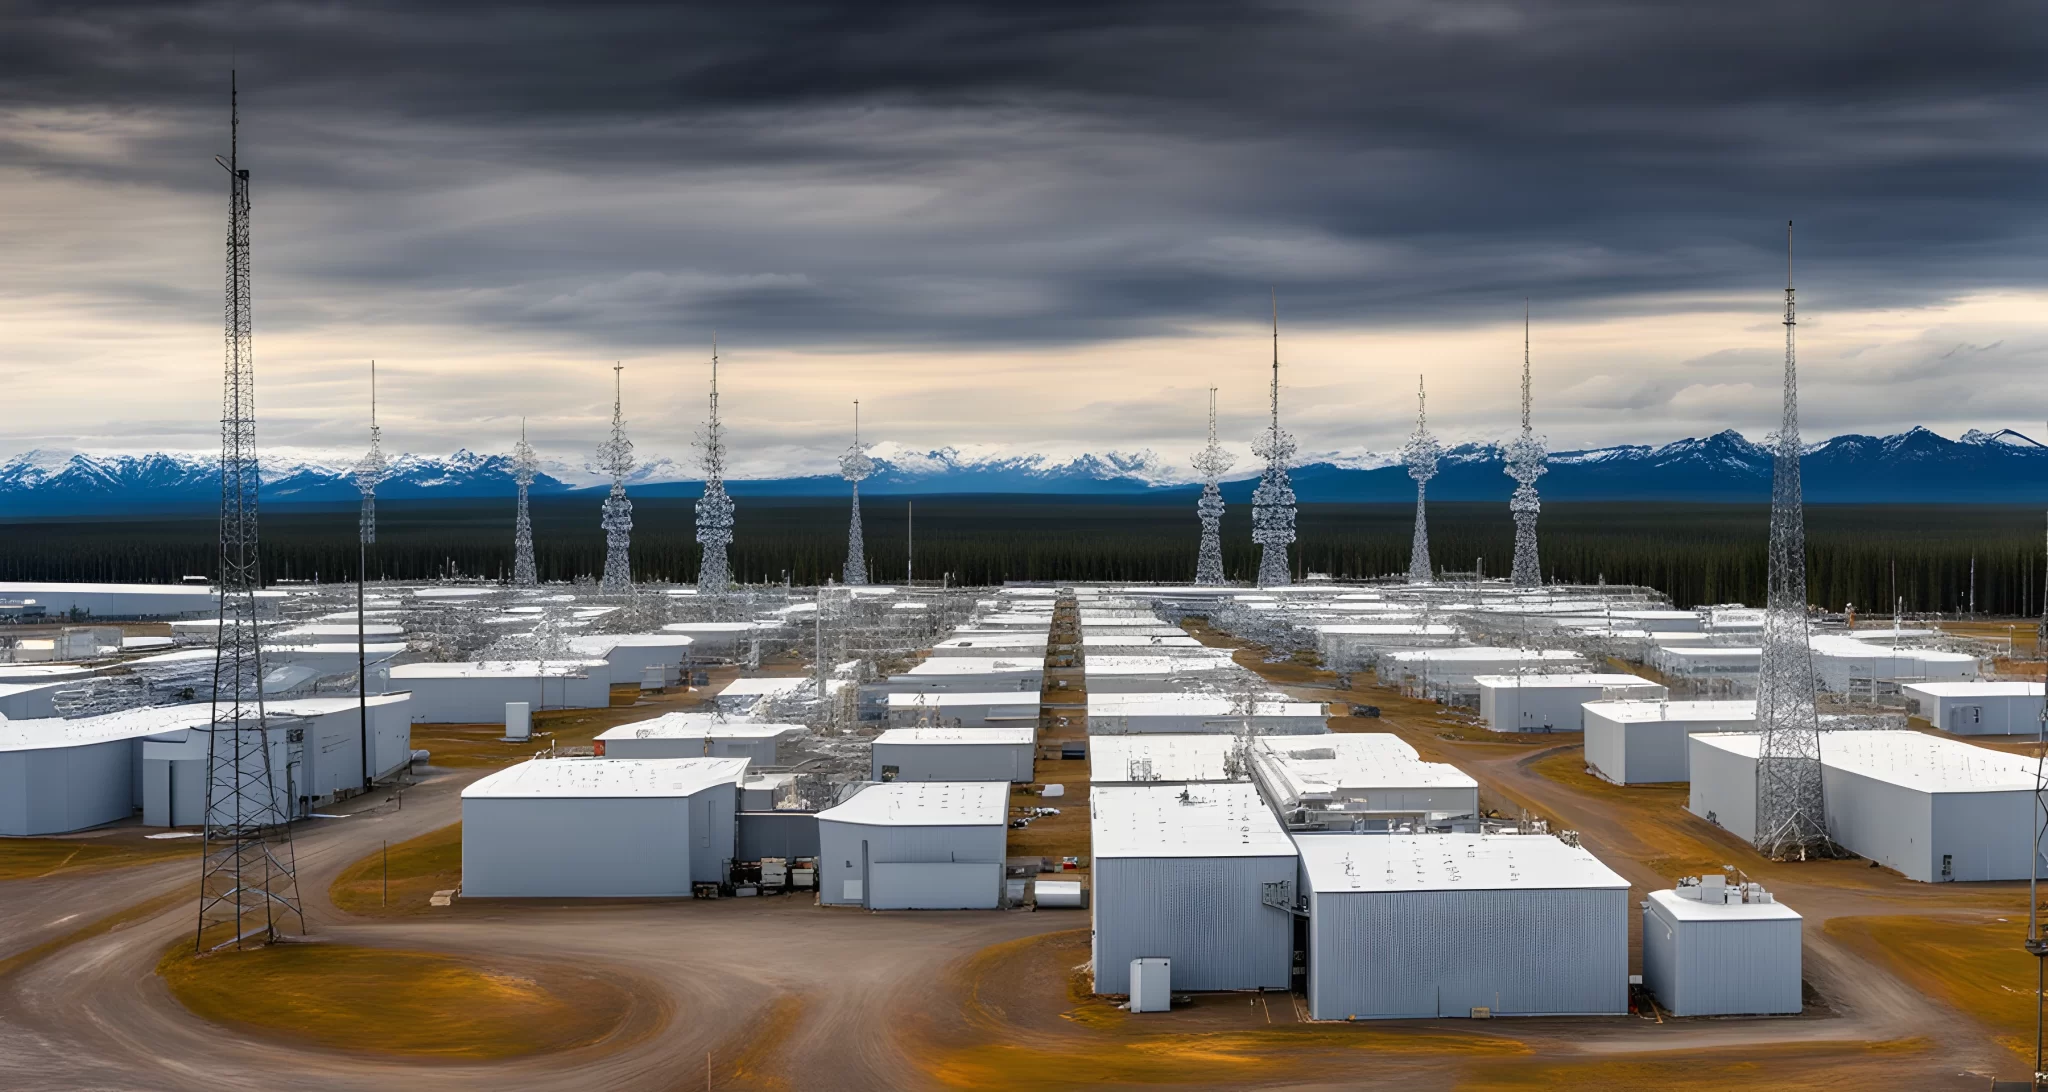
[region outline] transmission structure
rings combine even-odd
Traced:
[[[377,424],[375,363],[371,360],[370,441],[368,450],[354,468],[353,475],[363,498],[359,528],[358,601],[358,671],[360,747],[362,762],[362,786],[365,793],[372,788],[375,769],[370,750],[372,737],[367,714],[366,600],[367,548],[375,542],[375,489],[387,471],[387,462],[381,448],[381,430]]]
[[[854,400],[854,431],[852,444],[839,460],[841,476],[851,483],[851,513],[847,551],[843,580],[846,585],[867,585],[867,580],[859,489],[859,483],[873,473],[874,465],[859,437],[858,400]]]
[[[625,434],[622,412],[622,363],[615,363],[615,399],[610,438],[600,447],[600,462],[611,478],[610,491],[602,507],[601,526],[606,533],[607,554],[599,589],[604,593],[616,595],[630,595],[634,589],[630,566],[631,502],[626,497],[625,482],[634,465],[632,444]]]
[[[522,418],[521,434],[512,452],[511,467],[517,488],[517,506],[515,522],[515,553],[512,582],[515,587],[534,587],[538,584],[529,507],[529,490],[539,468],[536,452],[527,439],[525,422]]]
[[[1201,536],[1194,582],[1198,585],[1223,585],[1226,580],[1221,544],[1221,521],[1226,507],[1220,491],[1220,477],[1234,464],[1234,458],[1218,441],[1216,403],[1217,387],[1209,390],[1207,444],[1192,460],[1193,467],[1203,475],[1203,490],[1197,505]]]
[[[718,387],[718,357],[714,338],[712,349],[708,420],[699,442],[704,473],[704,491],[695,506],[696,538],[703,550],[697,585],[700,593],[717,594],[730,590],[732,582],[728,556],[734,525],[734,504],[724,487],[725,459],[724,433],[720,417]]]
[[[1525,303],[1525,341],[1521,388],[1521,433],[1506,449],[1504,472],[1517,483],[1509,504],[1516,531],[1511,577],[1512,587],[1533,589],[1542,583],[1536,527],[1541,507],[1535,481],[1547,471],[1545,464],[1547,454],[1543,440],[1533,433],[1531,419],[1531,382],[1529,314]]]
[[[262,689],[262,661],[257,622],[259,469],[256,456],[251,301],[249,172],[238,165],[238,92],[231,74],[231,153],[226,159],[215,156],[231,179],[225,279],[225,357],[222,426],[218,629],[210,721],[200,897],[194,948],[242,946],[253,940],[273,941],[289,917],[304,931],[286,803],[277,792]],[[209,930],[223,925],[232,930],[224,940],[209,936]],[[276,742],[291,746],[288,732]]]
[[[2038,1088],[2048,1079],[2044,1074],[2044,1030],[2044,1005],[2048,1005],[2048,935],[2044,935],[2039,888],[2042,845],[2044,834],[2048,834],[2048,695],[2044,695],[2044,703],[2037,729],[2037,748],[2031,821],[2035,867],[2030,871],[2028,932],[2022,946],[2036,961],[2034,1072],[2033,1086]],[[2048,635],[2048,599],[2045,598],[2036,634]],[[2036,647],[2048,651],[2048,639],[2043,639]]]
[[[1279,367],[1277,321],[1277,300],[1275,296],[1273,308],[1272,342],[1273,346],[1269,428],[1253,445],[1254,454],[1263,459],[1265,465],[1253,494],[1253,541],[1262,548],[1257,583],[1261,588],[1291,583],[1291,571],[1287,555],[1288,546],[1296,539],[1296,498],[1291,486],[1288,468],[1296,449],[1294,439],[1279,426]]]
[[[1796,317],[1792,279],[1792,223],[1787,224],[1787,281],[1784,316],[1785,342],[1782,421],[1775,439],[1769,549],[1767,602],[1762,632],[1757,711],[1760,746],[1756,782],[1756,849],[1766,857],[1783,860],[1827,855],[1832,847],[1825,820],[1815,683],[1809,641],[1800,459],[1802,454],[1796,387]]]
[[[1426,516],[1426,488],[1429,481],[1437,472],[1442,447],[1426,425],[1426,392],[1420,375],[1418,381],[1418,413],[1416,429],[1403,448],[1403,460],[1409,475],[1416,483],[1416,507],[1408,579],[1409,583],[1431,583],[1434,578],[1430,555]]]

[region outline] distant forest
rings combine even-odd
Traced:
[[[1952,505],[1812,506],[1807,511],[1810,592],[1814,603],[1887,614],[1894,586],[1909,612],[1955,612],[1968,606],[1973,557],[1977,608],[1983,614],[2034,615],[2042,609],[2043,513],[2033,508]],[[1194,569],[1198,524],[1191,504],[1021,495],[915,499],[916,577],[977,585],[1017,580],[1184,581]],[[1543,572],[1558,581],[1647,584],[1668,593],[1677,605],[1763,601],[1767,508],[1762,505],[1556,502],[1545,506],[1540,526]],[[0,579],[165,582],[216,571],[217,530],[212,518],[152,516],[127,519],[52,518],[0,524]],[[493,501],[384,502],[369,566],[372,577],[417,579],[449,574],[502,578],[511,567],[512,505]],[[812,583],[841,574],[849,513],[844,499],[741,498],[731,559],[743,581]],[[1297,571],[1364,579],[1405,572],[1412,525],[1411,505],[1304,504],[1298,517]],[[357,511],[276,505],[261,516],[265,579],[354,579]],[[1433,559],[1440,571],[1503,573],[1512,555],[1512,526],[1502,503],[1438,503],[1428,509]],[[532,506],[537,563],[546,580],[568,580],[600,571],[605,551],[596,498],[541,498]],[[698,559],[689,500],[649,497],[634,502],[633,566],[640,579],[693,582]],[[872,580],[902,580],[906,554],[906,503],[893,498],[865,505],[865,537]],[[1225,519],[1225,561],[1233,579],[1250,579],[1258,564],[1246,505],[1232,505]]]

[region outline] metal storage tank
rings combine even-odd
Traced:
[[[1583,706],[1586,763],[1606,779],[1619,784],[1683,782],[1690,779],[1688,737],[1697,732],[1755,731],[1755,701],[1590,701]]]
[[[931,727],[897,728],[884,731],[871,742],[871,777],[877,781],[995,781],[1029,784],[1033,779],[1036,731],[1034,726],[970,728]]]
[[[854,905],[874,909],[993,909],[1001,904],[1007,829],[1008,784],[1001,782],[897,782],[866,786],[847,801],[818,814],[820,902],[829,905]]]
[[[1293,844],[1252,784],[1240,782],[1193,785],[1165,784],[1094,788],[1090,795],[1093,860],[1092,899],[1094,991],[1099,994],[1128,994],[1131,960],[1164,956],[1172,961],[1173,989],[1196,991],[1289,987],[1293,946],[1293,914],[1286,904],[1269,903],[1269,894],[1294,882],[1298,864]]]
[[[1478,689],[1480,715],[1490,729],[1497,732],[1580,731],[1584,728],[1582,707],[1585,703],[1623,699],[1660,700],[1668,697],[1668,689],[1661,684],[1633,675],[1614,673],[1519,675],[1480,675],[1473,679]]]
[[[737,787],[749,764],[736,758],[611,759],[607,758],[533,759],[490,774],[462,790],[462,893],[469,897],[670,897],[691,895],[694,882],[723,882],[735,855]]]
[[[1900,686],[1909,715],[1926,719],[1934,727],[1955,735],[2035,735],[2041,728],[2044,701],[2042,684],[2028,681],[1986,680],[1911,683]]]
[[[1643,984],[1669,1012],[1678,1016],[1796,1014],[1802,1010],[1801,916],[1755,884],[1728,885],[1723,876],[1709,875],[1671,890],[1652,891],[1643,905]]]
[[[1316,1019],[1426,1018],[1476,1015],[1575,1015],[1624,1013],[1628,1002],[1628,882],[1583,849],[1544,835],[1420,834],[1298,834],[1309,921],[1308,993],[1311,1012]]]

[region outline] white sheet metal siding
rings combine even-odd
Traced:
[[[81,746],[0,752],[0,835],[19,836],[64,833],[129,818],[135,808],[134,766],[139,740],[121,739]]]
[[[981,743],[942,744],[936,743],[888,744],[876,742],[871,749],[872,779],[883,780],[883,767],[894,765],[897,769],[893,781],[1002,781],[1028,784],[1033,778],[1034,745],[1030,743],[1007,744]]]
[[[1717,824],[1744,842],[1754,841],[1756,780],[1755,759],[1701,744],[1700,737],[1688,737],[1690,779],[1688,810]]]
[[[1142,957],[1171,958],[1173,989],[1195,991],[1288,987],[1293,947],[1292,914],[1263,904],[1262,884],[1296,880],[1297,857],[1169,858],[1096,858],[1092,896],[1094,990],[1100,994],[1128,994],[1130,961]]]
[[[1003,866],[1000,861],[951,863],[937,862],[870,862],[869,908],[877,910],[902,909],[997,909],[1003,878]]]
[[[732,857],[733,786],[709,788],[691,797],[599,798],[480,798],[463,800],[463,894],[473,897],[644,897],[689,895],[693,880],[718,880],[723,861]],[[711,830],[698,828],[706,816],[712,819]]]
[[[1480,686],[1480,715],[1491,730],[1503,732],[1580,731],[1585,727],[1582,706],[1586,703],[1621,697],[1645,699],[1663,698],[1669,693],[1665,688],[1648,680],[1641,680],[1640,684],[1626,684],[1574,686]]]
[[[1474,1007],[1490,1007],[1498,1015],[1618,1014],[1626,1011],[1628,982],[1628,893],[1625,889],[1503,890],[1312,893],[1308,997],[1316,1019],[1463,1017]]]
[[[1933,725],[1953,735],[1993,735],[2034,734],[2039,730],[2044,699],[2037,695],[1986,695],[1965,697],[1943,696],[1922,700],[1921,715],[1926,716]]]
[[[1600,715],[1596,707],[1585,712],[1585,742],[1587,762],[1610,780],[1623,784],[1684,782],[1690,780],[1690,735],[1704,732],[1752,730],[1753,722],[1733,722],[1723,725],[1699,721],[1614,721]]]
[[[1802,1008],[1801,921],[1797,919],[1708,921],[1678,920],[1668,915],[1653,901],[1643,911],[1643,983],[1666,1009],[1676,1016],[1797,1014]]]
[[[2017,880],[2027,878],[2029,861],[2033,858],[2030,826],[2031,793],[2017,792],[1944,793],[1930,799],[1930,845],[1925,857],[1929,881]],[[1943,856],[1950,856],[1951,875],[1942,876]],[[1911,878],[1922,878],[1901,867]]]
[[[415,723],[456,723],[503,724],[505,702],[531,701],[535,710],[569,708],[608,708],[612,675],[608,666],[592,665],[581,669],[584,677],[548,676],[544,682],[538,677],[487,676],[478,678],[416,678],[393,680],[413,693],[408,715]]]
[[[855,881],[864,893],[874,886],[868,871],[876,863],[1002,863],[1006,846],[1006,828],[1001,825],[961,826],[888,826],[847,823],[820,818],[818,867],[821,901],[829,905],[867,905],[865,895],[848,896],[845,881]]]
[[[770,738],[714,739],[707,742],[704,738],[658,737],[644,738],[621,737],[605,741],[605,756],[613,758],[658,758],[741,757],[749,759],[755,766],[773,766],[777,764],[777,741]]]

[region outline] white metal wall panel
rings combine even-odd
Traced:
[[[637,738],[628,736],[605,740],[605,756],[615,758],[666,758],[733,757],[748,758],[755,766],[772,766],[777,764],[777,742],[766,738],[713,739],[708,742],[703,738],[663,737]]]
[[[1928,879],[1936,881],[2018,880],[2028,878],[2028,865],[2033,856],[2030,824],[2031,794],[2023,791],[2005,792],[1947,793],[1930,797],[1930,852],[1927,859]],[[1951,876],[1941,876],[1942,856],[1951,856]]]
[[[1932,798],[1926,793],[1823,765],[1823,792],[1830,833],[1843,847],[1922,882],[1932,882],[1938,857],[1933,838]],[[2027,824],[2022,811],[2016,825],[2024,832]],[[1825,757],[1828,738],[1823,733],[1820,744]]]
[[[870,870],[875,863],[1001,863],[1005,853],[1006,827],[996,824],[973,826],[889,826],[848,823],[820,818],[818,862],[821,902],[834,905],[862,905],[864,900],[858,892],[872,886],[863,870],[863,861]],[[849,896],[843,883],[854,880],[856,893]]]
[[[1643,983],[1669,1012],[1678,1016],[1796,1014],[1802,1009],[1801,921],[1797,919],[1706,921],[1673,919],[1652,901],[1643,912]]]
[[[474,897],[644,897],[689,895],[693,876],[692,819],[689,797],[660,797],[604,799],[510,797],[463,800],[463,895]]]
[[[1488,1007],[1497,1015],[1619,1014],[1626,1011],[1628,982],[1628,890],[1617,888],[1314,893],[1311,898],[1309,998],[1317,1019],[1465,1017],[1474,1007]]]
[[[1703,744],[1702,737],[1688,737],[1690,777],[1688,810],[1717,824],[1743,841],[1754,841],[1756,778],[1755,759]]]
[[[1587,710],[1584,715],[1584,754],[1587,765],[1608,779],[1620,783],[1627,783],[1627,727],[1592,710]]]
[[[1170,957],[1175,990],[1285,989],[1289,984],[1293,944],[1292,914],[1263,904],[1262,884],[1295,880],[1298,857],[1096,858],[1090,911],[1094,923],[1093,964],[1097,994],[1127,994],[1130,960],[1143,957]]]
[[[544,682],[536,677],[425,678],[395,680],[412,693],[409,714],[411,720],[420,723],[460,723],[503,724],[505,702],[531,701],[535,710],[567,708],[603,708],[609,706],[611,673],[608,666],[593,665],[582,668],[584,677],[549,676]]]
[[[871,909],[993,909],[997,907],[1003,879],[1003,864],[999,861],[982,862],[875,862],[870,865],[871,890],[868,904]]]
[[[998,781],[1025,783],[1031,782],[1034,745],[1030,743],[1007,744],[983,743],[938,744],[934,743],[888,744],[876,742],[871,749],[872,778],[881,781],[884,766],[897,767],[894,781]]]
[[[83,746],[0,753],[0,834],[15,836],[64,833],[129,818],[135,807],[133,760],[138,741],[128,738]]]
[[[1943,696],[1935,699],[1936,709],[1927,711],[1932,722],[1943,730],[1957,735],[1990,735],[2033,734],[2039,730],[2043,701],[2042,697],[2027,695],[1991,695],[1962,697]]]

